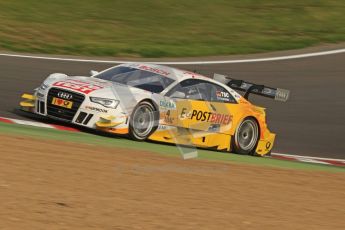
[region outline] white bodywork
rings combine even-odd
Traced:
[[[43,116],[47,116],[54,119],[61,119],[57,116],[52,116],[47,114],[47,106],[52,102],[48,100],[48,93],[51,88],[60,89],[65,92],[67,91],[77,93],[86,97],[76,112],[72,120],[68,122],[90,128],[97,128],[96,123],[102,119],[110,119],[117,124],[116,129],[128,128],[128,121],[133,110],[138,103],[144,100],[150,100],[161,109],[166,109],[166,104],[161,101],[175,103],[170,98],[163,96],[172,88],[181,81],[194,78],[199,79],[217,84],[224,88],[238,101],[242,96],[226,85],[214,80],[195,73],[159,65],[135,63],[129,64],[123,64],[103,71],[91,77],[75,76],[68,76],[64,74],[55,73],[50,75],[39,88],[35,90],[35,95],[37,99],[36,103],[44,102],[46,109],[40,110],[36,107],[32,112]],[[153,93],[149,91],[118,83],[97,78],[97,76],[111,69],[121,67],[121,66],[133,68],[159,74],[175,81],[172,83],[160,93]],[[90,101],[91,97],[119,100],[119,105],[115,108],[107,108],[100,104]],[[78,122],[76,121],[81,111],[88,115],[92,113],[92,118],[87,122]]]

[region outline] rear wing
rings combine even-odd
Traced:
[[[254,83],[247,82],[242,80],[231,79],[230,77],[223,75],[218,74],[214,74],[214,75],[213,79],[227,85],[228,86],[233,89],[241,91],[244,91],[245,93],[243,97],[248,100],[250,94],[254,94],[274,99],[279,101],[283,101],[284,102],[288,100],[290,92],[289,90],[277,88],[268,87],[263,85],[259,85]]]

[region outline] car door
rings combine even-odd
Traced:
[[[219,85],[211,82],[199,79],[188,79],[181,82],[172,89],[166,94],[167,100],[173,100],[176,108],[171,110],[167,110],[165,114],[165,120],[172,125],[190,130],[195,134],[199,133],[200,134],[207,132],[226,133],[231,129],[232,125],[233,113],[237,104],[236,100],[232,96],[226,89]]]

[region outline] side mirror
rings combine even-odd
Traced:
[[[169,97],[172,98],[181,98],[182,99],[186,97],[186,94],[182,92],[178,91],[176,91]]]
[[[93,76],[98,74],[100,72],[93,70],[92,71],[91,69],[90,74],[92,78]]]

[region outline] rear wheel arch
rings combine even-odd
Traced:
[[[257,146],[260,139],[261,134],[261,130],[260,123],[256,117],[252,116],[247,116],[243,118],[234,129],[235,129],[231,139],[231,143],[230,149],[236,153],[240,154],[255,155],[255,151]],[[250,122],[246,122],[248,121],[252,121],[256,124],[257,128],[257,131],[256,140],[253,146],[248,150],[242,149],[240,144],[236,142],[239,137],[236,135],[240,135],[237,133],[240,132],[240,129],[243,123],[250,123],[251,126],[254,123]]]
[[[258,125],[258,132],[259,130],[258,134],[259,132],[259,138],[260,140],[261,132],[261,128],[259,120],[255,117],[253,116],[249,116],[245,118],[250,118],[255,120]]]

